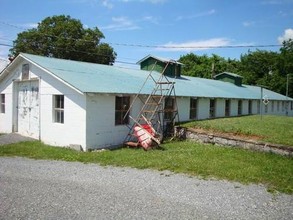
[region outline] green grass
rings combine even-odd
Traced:
[[[197,121],[189,122],[182,125],[188,127],[196,127],[205,129],[210,130],[224,132],[231,132],[235,134],[254,135],[260,137],[260,140],[271,143],[279,144],[288,145],[293,147],[293,117],[279,116],[264,116],[261,118],[258,114],[253,116],[237,117],[229,118],[225,118],[209,120]]]
[[[290,194],[293,194],[293,159],[273,154],[249,151],[241,149],[218,147],[211,145],[202,145],[197,143],[185,141],[183,142],[171,142],[161,145],[165,150],[151,150],[146,152],[141,149],[132,149],[124,148],[112,151],[92,152],[78,152],[70,149],[48,146],[36,141],[37,142],[24,142],[16,144],[5,145],[0,147],[0,156],[19,156],[37,159],[63,160],[66,161],[77,161],[85,163],[96,163],[102,165],[110,165],[143,169],[168,170],[177,173],[184,173],[193,176],[198,176],[204,178],[212,178],[223,179],[240,182],[246,184],[253,183],[265,185],[269,191],[278,191]]]

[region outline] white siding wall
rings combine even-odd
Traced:
[[[242,115],[248,115],[249,113],[248,108],[249,104],[248,100],[242,100]]]
[[[14,131],[14,125],[13,121],[14,119],[13,115],[18,112],[17,111],[17,104],[16,100],[17,94],[15,94],[14,89],[15,83],[12,81],[17,80],[20,78],[21,70],[21,65],[23,64],[21,64],[14,69],[10,71],[9,75],[4,78],[0,83],[0,93],[5,94],[5,113],[0,113],[0,133],[10,133]]]
[[[177,100],[177,102],[179,118],[180,121],[187,121],[191,119],[189,119],[190,113],[190,97],[179,97],[175,100]]]
[[[10,84],[2,85],[1,83],[0,88],[0,94],[4,94],[5,96],[5,113],[0,113],[0,133],[8,133],[12,132],[12,114],[13,110],[12,101],[11,102],[13,95],[13,85],[10,80]]]
[[[208,98],[199,98],[198,101],[198,117],[199,121],[201,119],[205,119],[209,118],[209,112],[210,102]]]
[[[115,101],[116,95],[112,94],[87,94],[87,127],[86,132],[87,148],[92,149],[103,148],[115,145],[119,145],[123,143],[130,129],[125,125],[115,125]],[[142,105],[138,99],[134,105],[130,115],[136,118],[138,112]],[[130,102],[132,102],[133,96],[131,96]],[[130,118],[130,123],[134,123],[131,120]]]
[[[40,136],[42,141],[48,144],[58,146],[81,145],[84,150],[86,150],[85,134],[86,112],[85,110],[86,106],[85,100],[85,96],[81,94],[60,82],[50,75],[45,73],[38,68],[32,68],[32,71],[36,72],[41,78],[40,83],[40,106],[41,104],[40,115],[41,120],[40,129]],[[55,123],[53,120],[53,95],[64,95],[64,123]]]
[[[252,114],[256,115],[254,114],[258,114],[257,109],[257,103],[260,101],[256,100],[252,100],[252,108],[251,106]]]
[[[238,116],[238,100],[235,99],[231,99],[230,106],[230,116]]]
[[[216,99],[216,117],[225,117],[225,99]]]

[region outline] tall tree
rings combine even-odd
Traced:
[[[183,63],[184,64],[182,73],[185,75],[200,77],[207,78],[212,78],[212,75],[215,75],[222,72],[227,71],[237,73],[238,69],[239,61],[233,60],[231,59],[225,60],[225,58],[219,56],[214,54],[210,57],[206,55],[199,56],[194,54],[195,53],[190,53],[188,54],[180,57],[179,62]]]
[[[115,62],[116,54],[111,46],[105,43],[100,43],[101,39],[105,38],[102,32],[96,27],[92,29],[88,28],[84,28],[80,20],[74,19],[69,16],[61,15],[59,16],[54,16],[46,18],[38,24],[37,28],[30,29],[26,31],[19,33],[16,40],[13,43],[13,47],[10,51],[10,56],[15,56],[22,52],[51,57],[98,63],[111,65]]]
[[[280,54],[279,67],[281,75],[285,78],[286,78],[286,87],[288,82],[288,95],[291,97],[293,97],[293,39],[289,39],[289,40],[283,42],[283,44],[280,50],[281,53]]]

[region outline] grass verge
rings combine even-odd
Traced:
[[[191,127],[202,128],[208,130],[216,131],[221,132],[225,132],[250,136],[257,136],[262,141],[278,144],[288,145],[293,147],[293,117],[279,116],[275,116],[267,115],[262,117],[262,118],[258,115],[252,115],[254,116],[237,117],[208,120],[197,121],[189,122],[182,125],[186,127]]]
[[[184,173],[193,176],[199,176],[203,178],[212,178],[223,179],[240,182],[246,184],[252,183],[265,185],[269,191],[278,191],[290,194],[293,194],[293,159],[273,154],[249,151],[241,149],[217,147],[212,145],[202,145],[197,143],[185,141],[183,142],[173,142],[162,144],[163,150],[153,150],[146,152],[140,149],[129,149],[125,148],[112,151],[92,152],[79,152],[69,149],[49,146],[45,145],[40,142],[24,142],[16,144],[5,145],[0,147],[0,156],[19,156],[37,159],[42,159],[72,161],[76,161],[86,163],[97,163],[101,165],[109,165],[130,167],[142,169],[169,170],[178,173]]]

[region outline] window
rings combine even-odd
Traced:
[[[230,100],[225,100],[225,115],[226,117],[230,116]]]
[[[215,112],[216,108],[215,110],[216,101],[214,99],[210,99],[210,118],[214,118],[215,116]]]
[[[260,111],[260,105],[261,101],[258,101],[257,104],[257,112],[259,115]]]
[[[190,119],[196,119],[197,117],[197,99],[195,98],[190,98]]]
[[[238,100],[238,115],[241,115],[242,113],[242,100]]]
[[[29,78],[29,64],[23,64],[22,67],[22,80],[28,80]]]
[[[1,108],[0,109],[0,113],[5,113],[5,94],[1,94],[0,99]]]
[[[64,95],[54,95],[53,98],[53,121],[56,123],[62,123],[63,125],[64,121]]]
[[[274,101],[272,101],[271,104],[271,112],[274,112]]]
[[[128,124],[129,122],[129,114],[126,115],[127,112],[130,106],[130,98],[129,96],[121,97],[116,96],[115,105],[115,125],[121,125]]]
[[[248,105],[248,114],[252,114],[252,100],[249,100]]]
[[[174,102],[175,102],[173,98],[167,98],[165,99],[164,114],[164,119],[167,120],[171,120],[173,119],[174,107]]]

